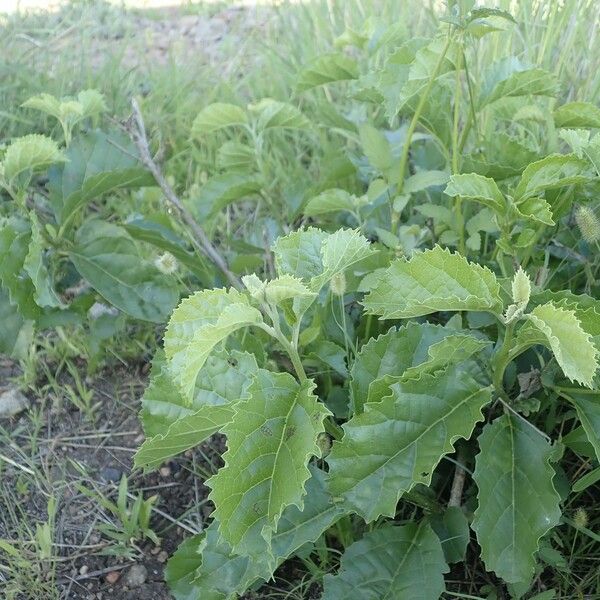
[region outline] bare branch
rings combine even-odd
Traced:
[[[131,102],[133,112],[131,120],[128,126],[128,131],[138,150],[141,162],[151,173],[169,203],[173,205],[190,231],[195,244],[200,251],[223,272],[230,284],[239,290],[243,287],[240,280],[229,268],[225,259],[213,244],[203,229],[186,207],[166,180],[160,168],[151,155],[143,118],[137,101],[133,97]]]

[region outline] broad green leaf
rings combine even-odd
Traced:
[[[588,162],[572,154],[560,155],[555,153],[527,166],[522,175],[515,193],[515,202],[519,204],[529,198],[540,194],[544,191],[561,187],[589,182],[592,178]]]
[[[242,125],[248,122],[246,113],[241,107],[231,104],[218,102],[207,106],[197,115],[192,124],[191,133],[193,137],[200,138],[206,134],[210,134],[224,128],[236,125]]]
[[[53,116],[58,119],[62,118],[61,106],[61,101],[50,93],[42,93],[41,94],[31,97],[24,102],[21,106],[24,108],[30,108],[44,113]]]
[[[594,458],[596,455],[596,450],[589,440],[586,432],[582,426],[578,426],[566,435],[560,439],[560,442],[578,454],[582,455],[589,458]]]
[[[600,461],[600,398],[596,395],[573,392],[565,395],[574,406],[581,424],[589,442],[593,447],[598,461]]]
[[[200,220],[210,218],[229,204],[246,197],[255,195],[261,188],[261,182],[256,174],[224,173],[226,174],[216,175],[209,179],[202,188],[197,198],[192,198],[192,202],[197,206],[197,210]]]
[[[74,246],[69,250],[69,254],[77,270],[99,294],[116,307],[135,318],[160,323],[167,319],[178,299],[178,292],[175,284],[141,257],[133,240],[122,227],[98,220],[92,220],[86,222],[76,233]]]
[[[558,107],[553,114],[556,127],[593,128],[600,128],[600,108],[593,104],[586,102],[571,102]]]
[[[261,313],[251,305],[247,296],[235,290],[214,289],[197,292],[182,301],[173,313],[165,332],[164,341],[165,354],[169,361],[171,373],[187,399],[192,398],[198,373],[217,344],[225,339],[232,333],[241,328],[262,323]]]
[[[249,106],[250,110],[259,114],[258,119],[258,127],[263,130],[278,128],[287,129],[292,129],[307,130],[311,128],[311,124],[307,117],[296,107],[291,104],[277,101],[270,98],[264,98],[257,103]]]
[[[82,107],[82,112],[84,117],[96,115],[107,111],[108,109],[105,102],[104,96],[97,89],[87,89],[79,92],[77,96],[77,100]]]
[[[329,83],[339,81],[356,79],[358,76],[358,66],[355,60],[341,53],[333,53],[320,56],[300,72],[297,84],[297,90],[301,92],[306,91],[315,87]]]
[[[0,353],[18,359],[25,358],[31,341],[32,327],[22,317],[17,306],[11,302],[8,293],[0,286]]]
[[[98,130],[92,130],[77,137],[73,140],[66,152],[67,163],[50,169],[49,178],[50,200],[59,223],[65,220],[71,213],[100,195],[120,189],[155,185],[153,177],[138,161],[136,148],[125,135],[119,132],[112,132],[108,134]]]
[[[330,413],[313,394],[314,383],[310,380],[299,385],[290,374],[259,370],[248,390],[248,400],[236,405],[234,420],[223,428],[228,441],[228,449],[223,458],[225,466],[206,482],[212,490],[209,497],[216,506],[214,514],[220,524],[219,531],[236,551],[245,554],[264,551],[265,543],[269,544],[283,511],[287,506],[294,505],[302,509],[306,482],[310,475],[307,465],[310,456],[321,454],[316,439],[324,429],[323,420]]]
[[[448,570],[439,540],[428,524],[424,523],[418,524],[413,523],[398,527],[388,523],[365,534],[363,538],[350,546],[342,556],[339,572],[335,575],[327,574],[324,578],[324,593],[321,600],[335,600],[357,598],[364,600],[430,600],[440,597],[445,590],[444,575]]]
[[[285,274],[266,283],[265,290],[265,297],[268,302],[278,306],[287,300],[300,299],[312,300],[316,297],[316,293],[311,291],[303,284],[301,280],[290,275]]]
[[[371,340],[363,346],[357,355],[351,369],[350,389],[352,402],[355,412],[362,412],[363,406],[371,395],[370,391],[375,382],[383,379],[387,376],[396,377],[401,377],[408,371],[414,370],[429,363],[432,368],[431,349],[444,339],[456,337],[462,339],[465,335],[456,336],[456,332],[441,326],[428,323],[417,323],[411,322],[398,329],[392,328],[384,334]],[[437,352],[435,358],[444,359]]]
[[[433,376],[425,374],[415,380],[401,380],[389,386],[390,394],[379,401],[365,404],[363,413],[356,415],[343,425],[344,435],[343,440],[334,442],[332,452],[326,459],[330,467],[330,488],[332,495],[339,498],[349,508],[370,522],[382,515],[394,516],[398,499],[418,483],[430,484],[433,471],[443,456],[453,451],[453,444],[458,438],[469,438],[476,423],[483,419],[481,408],[491,400],[491,388],[483,388],[471,378],[457,370],[451,370]]]
[[[30,212],[31,236],[28,252],[23,264],[24,269],[31,279],[34,285],[34,298],[37,304],[42,307],[64,307],[64,305],[56,293],[53,287],[51,277],[44,259],[45,242],[40,230],[40,224],[34,211]]]
[[[346,191],[338,188],[333,188],[322,192],[308,201],[303,211],[304,215],[309,217],[318,216],[333,212],[344,211],[353,212],[355,207],[352,195]]]
[[[547,201],[540,197],[530,197],[516,205],[512,205],[518,215],[529,220],[551,226],[555,225],[554,217],[552,212],[551,207]]]
[[[42,135],[30,134],[13,140],[6,150],[0,168],[0,178],[4,179],[8,184],[18,187],[26,187],[31,177],[32,173],[43,170],[55,163],[65,161],[65,157],[54,140]]]
[[[364,300],[364,305],[368,314],[379,314],[385,319],[407,318],[425,315],[440,311],[458,311],[467,310],[486,311],[498,314],[503,310],[499,294],[499,285],[493,273],[485,267],[469,262],[461,255],[437,246],[432,249],[416,254],[409,260],[396,260],[386,271],[384,276],[378,280]]]
[[[419,171],[405,180],[403,188],[404,193],[415,193],[426,189],[433,186],[440,186],[446,184],[449,178],[449,174],[445,171],[433,170],[428,170],[424,171]]]
[[[516,57],[507,57],[491,66],[484,81],[479,102],[480,108],[505,97],[535,95],[554,96],[558,89],[558,83],[555,75],[541,68],[526,69]]]
[[[580,492],[597,483],[600,479],[600,467],[597,467],[583,476],[578,479],[573,485],[572,489],[574,493]]]
[[[472,526],[482,549],[482,556],[487,568],[509,583],[530,581],[535,571],[534,553],[538,550],[540,538],[559,522],[561,511],[559,506],[560,498],[553,485],[554,468],[549,464],[554,450],[539,433],[522,418],[504,415],[485,427],[479,438],[480,452],[477,456],[474,478],[479,490],[478,497],[479,503]]]
[[[217,166],[221,169],[232,172],[250,172],[254,170],[256,165],[256,161],[255,150],[251,147],[238,141],[226,141],[219,149],[217,153]]]
[[[384,133],[379,130],[368,123],[364,123],[359,128],[359,136],[363,151],[372,167],[381,173],[386,173],[392,167],[393,161],[393,157],[390,144]]]
[[[475,173],[463,174],[452,175],[444,193],[449,196],[454,197],[459,196],[466,199],[476,201],[490,208],[501,215],[505,213],[506,209],[506,202],[496,183],[493,179],[479,175]]]
[[[464,561],[469,539],[469,522],[462,508],[455,506],[448,506],[442,514],[435,513],[429,516],[429,521],[431,526],[438,536],[442,545],[443,552],[447,563],[455,563]]]
[[[346,363],[346,350],[335,343],[328,340],[319,340],[310,346],[308,350],[310,358],[315,358],[324,364],[328,366],[345,378],[348,374]]]
[[[515,347],[525,347],[537,344],[543,344],[551,349],[565,375],[572,381],[576,381],[591,388],[594,376],[598,366],[598,349],[594,346],[591,336],[581,328],[581,324],[573,310],[562,308],[551,302],[536,306],[526,317],[528,321],[518,333],[515,342]]]

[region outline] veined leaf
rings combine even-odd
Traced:
[[[171,373],[187,398],[192,398],[198,374],[215,346],[236,330],[250,325],[262,323],[261,313],[249,303],[247,296],[235,290],[214,289],[197,292],[182,301],[173,313],[165,332],[164,341],[165,354],[170,363]]]
[[[589,128],[600,128],[600,108],[593,104],[586,102],[571,102],[558,107],[554,112],[554,119],[556,127]]]
[[[358,76],[358,66],[355,60],[341,53],[331,53],[333,54],[322,55],[301,71],[297,84],[297,90],[301,92],[329,83],[338,81],[356,79]]]
[[[256,165],[255,150],[251,147],[238,141],[226,141],[219,149],[217,153],[217,166],[222,169],[233,172],[250,172],[254,170]]]
[[[270,541],[284,509],[291,504],[303,508],[304,486],[310,475],[307,465],[310,456],[320,454],[316,436],[324,431],[323,420],[330,413],[313,394],[314,384],[311,380],[299,385],[290,374],[259,370],[248,390],[248,400],[236,405],[234,419],[222,429],[228,440],[228,449],[224,456],[225,466],[206,483],[212,488],[210,496],[216,507],[214,515],[220,524],[220,532],[236,551],[246,555],[265,551],[265,547]]]
[[[489,269],[468,261],[461,255],[436,246],[435,248],[416,254],[409,260],[397,260],[387,269],[384,276],[378,280],[364,300],[364,305],[367,313],[380,315],[385,319],[407,318],[425,315],[438,311],[451,310],[459,311],[466,310],[486,311],[498,314],[503,310],[499,294],[499,285],[494,275]]]
[[[559,506],[560,498],[553,485],[554,471],[550,464],[553,449],[536,430],[521,418],[505,415],[485,427],[479,441],[481,452],[477,455],[474,479],[479,489],[479,503],[472,526],[477,535],[486,567],[507,582],[512,583],[532,580],[535,568],[534,553],[538,550],[540,538],[559,522],[561,514]]]
[[[565,395],[574,406],[581,424],[589,442],[593,447],[598,461],[600,461],[600,400],[597,396],[589,394],[578,393],[575,391]]]
[[[50,169],[49,176],[50,200],[59,224],[68,217],[71,213],[100,195],[119,189],[149,186],[155,184],[153,177],[138,161],[136,148],[125,135],[119,132],[104,133],[98,130],[93,130],[77,137],[73,140],[66,152],[67,163]]]
[[[133,240],[123,228],[103,221],[92,220],[85,223],[76,233],[75,244],[68,252],[77,270],[92,286],[99,293],[117,308],[136,318],[159,323],[165,321],[178,300],[178,292],[174,283],[151,265],[142,259]]]
[[[348,508],[353,510],[370,522],[382,515],[393,517],[399,497],[418,483],[429,484],[434,470],[442,456],[453,451],[453,443],[460,438],[468,438],[477,422],[483,420],[482,407],[491,400],[491,388],[483,388],[471,378],[456,369],[435,375],[422,375],[420,379],[399,381],[389,386],[391,394],[378,401],[365,404],[363,413],[356,415],[343,425],[344,435],[343,440],[334,442],[332,452],[326,459],[330,467],[330,488],[332,495],[340,497]]]
[[[231,104],[218,102],[209,105],[202,109],[193,122],[191,130],[192,136],[198,138],[205,134],[210,134],[221,129],[232,126],[245,124],[247,121],[247,116],[245,112],[241,107]]]
[[[393,161],[393,157],[390,144],[388,140],[382,132],[368,123],[364,123],[359,128],[359,135],[363,151],[372,167],[381,173],[386,173],[392,167]]]
[[[333,212],[344,211],[354,212],[354,203],[351,194],[344,190],[336,188],[325,190],[325,191],[310,199],[303,210],[304,216],[317,216]]]
[[[517,204],[512,206],[519,216],[523,217],[529,220],[551,226],[555,225],[554,217],[550,206],[547,201],[540,197],[531,197]]]
[[[264,98],[257,103],[248,107],[254,112],[259,112],[258,123],[258,127],[263,130],[278,128],[307,130],[311,128],[311,124],[308,118],[296,107],[288,103],[281,102],[268,98]]]
[[[466,199],[476,201],[490,208],[500,214],[504,214],[506,210],[506,202],[502,193],[493,179],[479,175],[475,173],[463,174],[452,175],[444,193],[449,196],[454,197],[459,196]]]
[[[65,157],[54,140],[42,135],[30,134],[13,140],[7,149],[0,167],[0,174],[9,184],[24,187],[28,184],[32,173],[46,168],[55,163],[65,161]]]
[[[425,171],[420,171],[409,177],[405,180],[403,188],[404,193],[415,193],[426,189],[433,186],[440,186],[446,184],[449,178],[449,174],[445,171],[433,170],[427,170]]]
[[[529,198],[538,195],[546,190],[577,184],[586,183],[592,179],[588,162],[572,154],[560,155],[555,153],[527,166],[522,175],[515,193],[515,202],[519,204]]]
[[[261,188],[261,183],[257,175],[253,174],[225,173],[224,174],[216,175],[207,181],[200,191],[199,196],[195,201],[199,218],[202,220],[213,217],[217,213],[229,204],[242,198],[256,194]]]
[[[9,294],[0,286],[0,353],[18,359],[25,358],[26,352],[23,351],[28,349],[31,336],[33,332],[31,327],[25,321],[19,311],[18,306],[10,301]]]
[[[567,377],[591,388],[594,376],[598,367],[598,349],[594,346],[591,336],[583,330],[574,310],[562,308],[551,302],[545,304],[537,306],[526,316],[529,322],[520,329],[515,340],[515,347],[541,344],[550,348],[554,354],[558,363]]]
[[[428,524],[424,523],[418,524],[413,523],[400,527],[387,524],[366,533],[362,539],[352,544],[342,556],[340,570],[337,575],[325,575],[323,600],[339,600],[343,598],[361,598],[361,600],[380,600],[384,598],[391,600],[430,600],[440,597],[445,590],[444,575],[448,570],[439,540]]]
[[[435,513],[429,516],[429,521],[433,530],[435,531],[439,538],[444,552],[445,559],[447,563],[456,563],[464,560],[469,540],[469,523],[466,516],[461,507],[455,506],[448,506],[443,514]]]

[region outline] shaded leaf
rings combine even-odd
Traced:
[[[320,56],[300,72],[297,84],[298,91],[305,91],[324,84],[338,81],[356,79],[358,76],[358,66],[355,60],[341,53],[333,53]]]
[[[231,104],[218,102],[207,106],[197,115],[192,124],[191,133],[193,137],[200,137],[205,134],[210,134],[221,129],[231,126],[245,124],[247,121],[247,116],[245,112],[241,107]]]
[[[553,114],[556,127],[595,128],[600,128],[600,108],[593,104],[586,102],[571,102],[558,107]]]

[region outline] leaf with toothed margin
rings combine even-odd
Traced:
[[[215,346],[235,331],[243,327],[262,323],[262,315],[257,309],[251,306],[247,296],[235,290],[214,289],[197,292],[182,301],[174,311],[167,327],[164,338],[165,354],[169,362],[169,368],[174,379],[181,388],[186,398],[191,399],[198,373]]]
[[[385,319],[407,318],[421,316],[440,311],[461,311],[465,310],[484,311],[500,314],[502,310],[502,304],[499,293],[499,285],[495,276],[489,269],[468,261],[461,255],[437,246],[432,249],[416,254],[409,260],[398,260],[390,265],[383,276],[376,281],[363,303],[368,314],[380,315]]]
[[[507,204],[503,195],[493,179],[474,173],[452,175],[447,186],[443,192],[450,197],[455,197],[459,196],[466,199],[478,202],[492,209],[496,212],[502,215],[506,213]]]
[[[324,578],[324,593],[321,600],[340,600],[344,598],[359,598],[363,600],[429,600],[440,597],[445,590],[443,574],[448,571],[439,539],[426,522],[412,523],[400,527],[386,524],[365,534],[363,538],[353,543],[342,556],[340,570],[336,575],[327,574]]]
[[[429,372],[453,362],[457,362],[452,355],[445,356],[434,348],[445,339],[469,337],[478,343],[482,343],[475,338],[435,324],[411,322],[398,329],[394,328],[365,344],[357,355],[351,369],[350,393],[355,412],[362,412],[363,406],[373,395],[378,382],[389,376],[396,378],[406,375],[416,376],[420,370]],[[458,360],[458,354],[453,356]]]
[[[518,331],[512,348],[520,349],[539,344],[544,345],[551,349],[566,377],[588,387],[592,387],[594,376],[598,368],[598,351],[594,344],[591,336],[583,329],[575,311],[558,306],[552,302],[536,306],[526,317],[528,322]]]
[[[560,497],[553,485],[554,470],[550,464],[553,448],[537,431],[522,418],[504,415],[485,427],[479,438],[480,452],[477,456],[474,479],[479,489],[478,497],[479,503],[472,526],[482,549],[482,556],[487,569],[493,571],[508,583],[530,581],[535,571],[534,553],[538,550],[540,538],[559,522],[561,515],[559,504]]]
[[[344,435],[343,440],[334,442],[331,453],[326,459],[330,469],[330,489],[333,496],[339,498],[349,510],[354,510],[369,523],[382,515],[394,516],[399,497],[418,483],[429,484],[434,469],[444,455],[453,451],[453,443],[460,438],[469,438],[476,423],[484,419],[481,410],[491,399],[491,388],[483,388],[474,380],[456,369],[433,375],[422,375],[420,379],[400,381],[389,386],[390,394],[379,401],[365,404],[363,413],[355,416],[343,425]]]
[[[299,385],[291,375],[259,369],[248,389],[248,400],[236,405],[234,419],[222,429],[228,440],[228,449],[223,458],[225,466],[206,482],[212,490],[209,497],[216,507],[214,516],[220,523],[220,533],[232,546],[235,551],[245,555],[265,551],[265,543],[269,544],[285,507],[292,505],[302,508],[306,481],[310,475],[307,465],[310,456],[321,454],[316,438],[324,430],[323,419],[331,414],[312,392],[315,385],[310,379]]]

